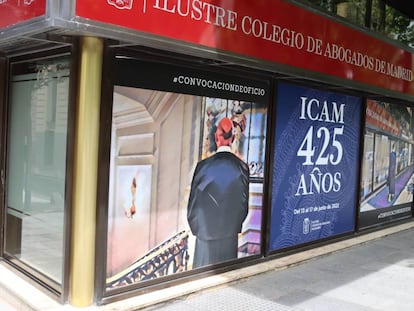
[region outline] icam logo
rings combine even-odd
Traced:
[[[303,223],[303,234],[308,234],[310,231],[310,222],[309,218],[304,218]]]

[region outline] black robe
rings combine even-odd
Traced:
[[[249,182],[249,170],[247,164],[230,152],[217,152],[216,154],[198,163],[193,177],[187,213],[187,217],[192,233],[197,237],[193,264],[193,268],[237,258],[238,236],[248,212]]]

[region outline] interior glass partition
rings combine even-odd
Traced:
[[[9,107],[8,112],[8,141],[7,145],[6,184],[6,217],[5,254],[11,258],[32,268],[49,278],[58,283],[62,283],[64,243],[64,220],[66,165],[66,152],[68,113],[69,83],[69,57],[60,57],[12,64]]]

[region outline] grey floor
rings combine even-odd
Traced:
[[[397,233],[306,262],[299,265],[281,271],[265,273],[231,285],[207,291],[164,304],[148,308],[143,310],[175,311],[236,310],[263,311],[267,310],[340,311],[372,311],[376,310],[397,311],[414,311],[414,228]]]
[[[155,306],[138,310],[145,311],[229,311],[233,310],[264,311],[292,310],[313,311],[397,311],[414,310],[414,227],[407,223],[407,229],[375,239],[360,239],[365,242],[338,251],[317,257],[297,265],[289,266],[284,269],[260,274],[234,283],[216,287]],[[62,306],[34,288],[28,283],[16,278],[12,272],[3,267],[0,279],[15,279],[12,284],[7,284],[7,288],[18,292],[25,300],[10,301],[13,295],[8,295],[0,285],[0,311],[35,311],[81,310],[67,305]],[[131,303],[119,304],[98,307],[94,306],[80,309],[87,311],[128,311],[137,310]],[[28,308],[28,300],[33,307]],[[347,244],[347,240],[338,243]],[[134,297],[139,301],[141,296]]]

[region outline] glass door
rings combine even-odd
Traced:
[[[57,283],[62,284],[64,253],[64,223],[68,121],[69,77],[69,57],[56,57],[12,64],[9,93],[7,149],[5,203],[6,203],[4,248],[5,256],[36,271]]]

